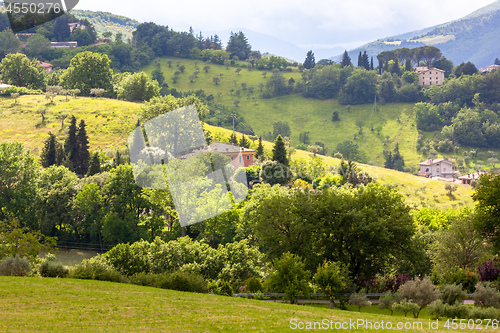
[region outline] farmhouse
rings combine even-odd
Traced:
[[[419,85],[424,86],[437,85],[441,85],[444,81],[445,77],[444,75],[445,71],[440,69],[435,68],[421,67],[417,67],[416,66],[415,71],[418,75],[419,79]]]
[[[194,151],[188,154],[178,157],[180,159],[185,159],[193,156],[198,153],[207,152],[217,152],[231,158],[231,163],[236,169],[240,167],[247,167],[253,165],[254,159],[255,150],[250,149],[241,147],[235,145],[224,143],[214,142],[210,145]]]
[[[51,48],[74,48],[78,47],[78,43],[76,41],[72,41],[70,42],[51,42]]]
[[[49,63],[44,63],[46,62],[39,61],[39,64],[44,67],[45,71],[48,73],[50,73],[52,71],[53,67],[53,65]]]
[[[487,73],[491,73],[490,72],[499,68],[500,68],[500,65],[491,65],[484,68],[480,68],[478,71],[483,74]]]
[[[486,173],[486,172],[482,171],[484,172],[477,172],[472,174],[468,174],[457,178],[461,181],[462,185],[471,185],[471,182],[480,178],[480,176]]]
[[[418,164],[420,167],[419,176],[430,178],[434,177],[449,178],[453,178],[457,172],[454,164],[451,160],[447,159],[429,159]]]

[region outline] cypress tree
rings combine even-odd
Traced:
[[[40,157],[41,161],[41,165],[46,168],[56,164],[57,162],[57,155],[56,146],[57,144],[55,135],[50,132],[49,133],[49,138],[45,141],[43,150]]]
[[[117,150],[114,158],[113,159],[113,164],[115,168],[122,164],[122,160],[120,151],[118,150]]]
[[[65,158],[65,154],[64,150],[63,145],[57,142],[56,162],[57,165],[62,165]]]
[[[242,133],[242,138],[240,139],[239,144],[240,147],[249,148],[250,144],[250,141],[246,139],[245,135],[243,134]]]
[[[365,50],[362,56],[362,65],[366,70],[370,70],[370,67],[369,58]]]
[[[411,71],[413,70],[412,61],[409,59],[407,59],[405,65],[405,70],[407,71]]]
[[[84,120],[81,120],[77,136],[77,142],[78,152],[77,163],[75,167],[75,173],[82,176],[86,174],[88,171],[90,159],[89,147],[88,144],[89,144],[87,135],[85,127],[86,127]]]
[[[373,56],[372,58],[371,56],[370,69],[370,70],[374,70]]]
[[[362,54],[360,50],[358,57],[358,65],[356,66],[360,67],[364,67],[363,66]]]
[[[306,58],[303,64],[304,68],[309,69],[314,68],[315,66],[315,59],[314,54],[311,49],[307,54],[306,57]]]
[[[68,168],[73,171],[75,171],[75,167],[77,163],[76,161],[78,158],[78,154],[77,131],[77,126],[76,121],[77,123],[76,117],[72,116],[67,139],[66,139],[64,147],[65,155],[68,160]]]
[[[236,144],[238,144],[238,140],[236,136],[235,132],[233,132],[230,137],[229,142],[232,144],[238,145]]]
[[[272,152],[273,152],[273,156],[272,160],[282,164],[286,166],[288,166],[289,162],[287,158],[287,154],[285,144],[280,134],[278,137],[276,138]]]
[[[341,68],[352,65],[351,60],[348,54],[347,50],[345,50],[341,64]]]
[[[259,142],[257,150],[255,154],[255,158],[258,159],[263,159],[264,155],[264,148],[262,142],[262,136],[259,137]]]
[[[97,152],[95,152],[92,157],[87,175],[90,176],[100,173],[101,171],[99,156]]]

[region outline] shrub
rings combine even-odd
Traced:
[[[105,281],[116,282],[124,282],[125,278],[108,263],[103,256],[99,255],[82,261],[82,263],[74,267],[74,268],[70,273],[70,277],[78,279],[88,279]]]
[[[220,281],[215,281],[209,284],[208,289],[213,293],[218,295],[229,296],[233,296],[233,289],[228,281],[222,280],[218,280]]]
[[[415,318],[418,318],[421,309],[433,302],[439,297],[440,291],[436,288],[434,286],[429,278],[425,278],[421,280],[417,278],[417,279],[408,281],[401,286],[398,291],[397,294],[400,299],[406,299],[412,301],[419,306],[419,310],[414,313]]]
[[[26,259],[17,256],[13,257],[9,256],[5,258],[0,262],[0,275],[5,276],[26,276],[30,274],[31,270],[30,262]]]
[[[349,302],[350,305],[354,305],[358,307],[358,312],[360,312],[361,307],[371,307],[372,304],[365,295],[366,291],[365,289],[361,289],[358,293],[353,293],[350,295]]]
[[[381,309],[388,309],[391,311],[391,315],[393,315],[394,309],[395,303],[396,305],[396,300],[394,296],[392,296],[390,292],[387,292],[386,295],[379,298],[379,303],[378,307]]]
[[[62,265],[62,264],[55,263],[52,261],[46,260],[44,261],[43,261],[39,268],[39,272],[40,276],[45,277],[49,277],[54,278],[58,277],[60,278],[64,278],[68,276],[69,270]]]
[[[495,319],[500,320],[500,312],[496,309],[492,307],[487,308],[473,307],[469,312],[467,319]]]
[[[131,245],[127,244],[118,244],[106,253],[104,256],[109,263],[119,272],[128,276],[143,272],[146,273],[149,271],[148,253],[150,243],[144,241],[136,242]]]
[[[463,288],[468,292],[473,293],[475,286],[479,280],[479,276],[477,273],[455,266],[447,271],[442,275],[440,279],[442,284],[462,284]]]
[[[414,314],[414,316],[418,317],[418,313],[420,310],[420,308],[418,304],[412,302],[405,299],[394,305],[394,311],[396,311],[403,312],[405,317],[406,317],[408,312],[410,312]]]
[[[453,284],[451,285],[446,285],[441,289],[441,293],[440,298],[445,304],[453,305],[457,302],[462,302],[467,298],[467,294],[463,291],[461,283],[457,285]]]
[[[455,318],[459,319],[468,318],[469,316],[471,307],[466,305],[462,303],[456,303],[451,305],[444,303],[440,300],[439,300],[429,305],[429,314],[435,318],[438,319],[441,317]]]
[[[444,308],[445,304],[440,300],[436,300],[438,301],[432,303],[428,306],[429,314],[431,317],[432,315],[434,319],[439,319],[439,318],[444,316]]]
[[[167,276],[167,277],[159,286],[160,288],[176,290],[181,291],[196,292],[203,293],[207,292],[207,283],[201,275],[195,273],[183,272],[174,272]]]
[[[500,276],[500,267],[498,267],[498,261],[499,261],[498,257],[494,257],[493,259],[489,258],[489,259],[480,263],[477,268],[477,271],[480,277],[480,281],[493,281],[497,280]]]
[[[256,293],[263,290],[263,286],[259,278],[255,277],[250,277],[246,282],[246,288],[248,292],[252,293]]]
[[[500,293],[495,288],[490,287],[488,283],[479,283],[476,285],[476,289],[472,296],[475,304],[484,308],[491,307],[496,307],[500,306]]]

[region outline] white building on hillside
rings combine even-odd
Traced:
[[[445,76],[445,71],[440,69],[435,68],[421,67],[417,67],[416,66],[415,71],[418,75],[419,79],[419,85],[424,86],[436,85],[440,85],[444,82]]]
[[[418,164],[420,167],[419,176],[421,176],[430,178],[434,177],[449,178],[453,178],[457,172],[454,164],[451,160],[445,159],[429,159]]]

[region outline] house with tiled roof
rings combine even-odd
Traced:
[[[53,66],[52,64],[40,61],[39,60],[39,64],[43,67],[44,67],[45,71],[48,73],[52,72]]]
[[[481,175],[486,174],[486,172],[482,171],[483,172],[470,173],[466,175],[457,178],[461,181],[462,185],[471,185],[472,180],[473,181],[477,181],[479,179]]]
[[[185,159],[193,156],[198,153],[215,152],[223,154],[231,159],[231,163],[236,169],[240,167],[247,167],[253,165],[254,159],[255,150],[237,146],[232,144],[213,142],[213,143],[200,149],[198,149],[182,156],[176,157],[180,159]]]
[[[420,67],[416,67],[415,70],[419,78],[419,85],[421,86],[442,85],[445,79],[445,71],[437,68]]]
[[[457,173],[456,168],[454,164],[451,160],[447,159],[429,159],[418,164],[419,166],[419,176],[430,178],[436,177],[448,179],[454,178]]]

